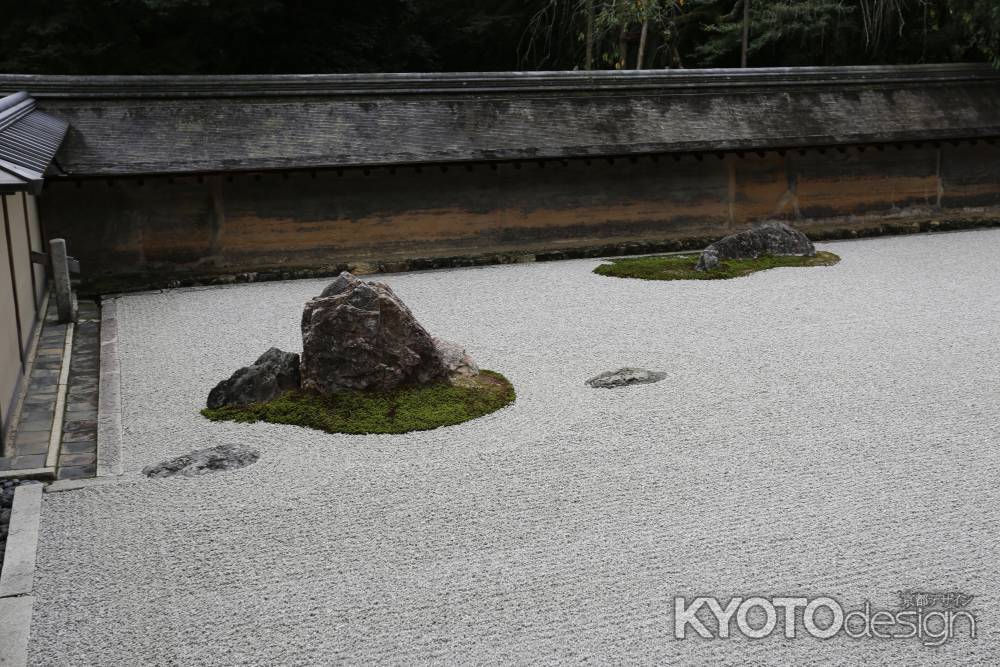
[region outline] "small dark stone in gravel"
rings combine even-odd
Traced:
[[[300,388],[300,363],[298,354],[285,352],[277,348],[270,348],[250,366],[239,369],[228,379],[221,382],[212,389],[208,396],[207,407],[212,409],[227,406],[241,406],[273,400],[286,391]]]
[[[249,447],[236,445],[223,445],[200,450],[143,469],[143,474],[151,478],[161,478],[174,476],[193,477],[218,472],[235,470],[255,463],[259,458],[259,452]]]
[[[585,383],[594,388],[604,388],[608,389],[638,384],[644,384],[658,382],[666,377],[666,373],[637,368],[628,367],[603,373],[590,379]]]

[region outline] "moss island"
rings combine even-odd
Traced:
[[[288,391],[272,401],[241,407],[226,407],[201,410],[202,415],[213,421],[262,422],[303,426],[331,433],[362,434],[396,434],[430,429],[457,424],[491,413],[513,402],[516,397],[514,388],[504,376],[493,371],[483,370],[476,376],[424,386],[402,388],[388,392],[340,392],[328,395],[302,391]]]
[[[594,273],[606,276],[652,280],[707,280],[736,278],[772,268],[790,267],[831,266],[840,261],[840,257],[833,253],[821,251],[814,256],[764,256],[754,259],[732,260],[723,260],[717,269],[696,272],[695,267],[699,259],[699,254],[639,257],[615,259],[594,269]]]

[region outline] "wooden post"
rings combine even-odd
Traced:
[[[639,70],[643,69],[644,61],[644,54],[646,47],[648,37],[649,19],[643,21],[641,28],[640,42],[639,43],[636,64],[636,69]]]
[[[50,239],[50,254],[54,288],[57,306],[58,317],[60,323],[76,322],[77,313],[77,302],[72,290],[65,239]]]

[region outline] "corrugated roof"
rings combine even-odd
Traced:
[[[0,192],[28,191],[37,194],[41,189],[44,175],[60,146],[68,128],[68,123],[37,110],[35,100],[24,92],[17,92],[0,99]]]
[[[988,138],[1000,136],[1000,73],[986,65],[921,65],[917,66],[638,71],[634,72],[537,72],[515,73],[136,77],[83,77],[0,75],[0,90],[27,87],[38,97],[43,108],[69,120],[74,127],[59,155],[60,164],[70,176],[100,176],[310,168],[411,165],[482,161],[555,159],[660,153],[745,151],[839,145]]]

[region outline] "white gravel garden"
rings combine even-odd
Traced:
[[[271,346],[299,352],[301,308],[330,281],[295,281],[145,293],[118,298],[125,474],[119,483],[44,497],[30,651],[36,664],[372,664],[620,661],[653,664],[946,664],[957,658],[1000,662],[997,624],[984,615],[979,640],[950,643],[930,652],[915,641],[673,639],[674,595],[828,594],[852,603],[892,604],[899,589],[963,590],[975,594],[978,607],[992,615],[1000,579],[994,551],[1000,523],[1000,259],[1000,230],[819,244],[842,259],[836,265],[774,269],[726,281],[621,280],[593,274],[597,259],[380,276],[429,330],[462,342],[480,366],[502,372],[517,391],[517,401],[491,414],[445,428],[401,434],[349,435],[278,424],[208,421],[199,413],[212,386]],[[218,444],[251,447],[260,459],[239,470],[188,478],[146,479],[143,467]],[[591,388],[584,381],[618,367],[665,373],[660,381],[608,390]]]

